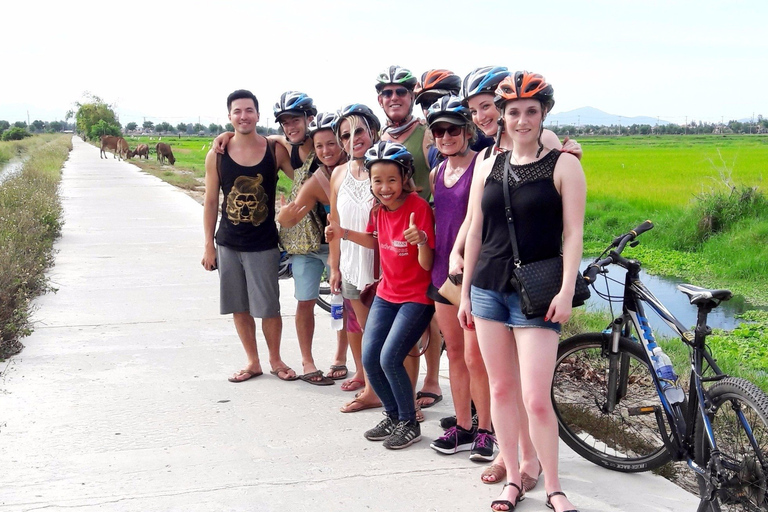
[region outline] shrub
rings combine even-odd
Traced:
[[[17,127],[13,127],[2,133],[2,141],[20,140],[32,136],[26,129]]]

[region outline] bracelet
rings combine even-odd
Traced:
[[[345,229],[344,233],[342,237],[343,240],[348,240],[349,231],[350,231],[349,229]]]
[[[424,237],[424,238],[423,242],[419,242],[417,243],[417,247],[419,247],[423,246],[427,244],[428,240],[427,234],[423,230],[419,232],[422,233]]]

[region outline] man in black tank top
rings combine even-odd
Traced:
[[[298,376],[280,358],[280,345],[282,326],[277,279],[279,256],[276,227],[274,222],[277,169],[290,169],[289,155],[282,146],[272,144],[255,132],[259,117],[257,98],[249,91],[237,90],[227,98],[228,116],[236,131],[228,145],[226,153],[220,157],[212,149],[206,157],[204,220],[205,249],[202,264],[208,272],[219,268],[220,282],[220,313],[232,314],[239,337],[247,356],[245,367],[228,379],[232,382],[242,382],[261,375],[263,371],[257,348],[254,317],[260,318],[269,353],[270,372],[284,380],[295,380]],[[224,193],[221,222],[214,238],[218,209],[219,189]]]

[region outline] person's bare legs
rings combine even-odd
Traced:
[[[333,357],[333,366],[346,366],[347,358],[347,353],[349,345],[346,328],[346,313],[344,316],[344,326],[341,330],[336,331],[337,337],[336,351]],[[326,374],[327,376],[335,379],[344,378],[344,370],[330,370]]]
[[[295,321],[296,331],[302,359],[303,373],[306,374],[317,371],[312,352],[312,345],[315,327],[315,322],[314,309],[316,301],[313,299],[305,301],[297,301],[297,307]],[[322,380],[322,376],[318,376],[310,380],[317,381]]]
[[[449,381],[458,426],[466,430],[472,430],[472,421],[470,387],[471,389],[470,373],[465,360],[464,331],[459,324],[457,316],[458,308],[452,305],[440,303],[435,301],[435,317],[446,344],[446,349],[449,362]]]
[[[266,340],[269,354],[270,365],[273,371],[280,368],[284,368],[288,367],[282,359],[280,353],[280,348],[282,329],[282,316],[275,316],[277,317],[263,318],[261,322],[262,331]],[[291,368],[287,372],[287,378],[295,377],[296,373]]]
[[[519,359],[519,368],[521,380],[521,393],[530,424],[530,435],[543,470],[547,494],[562,490],[558,473],[558,458],[559,444],[557,420],[551,400],[551,387],[556,359],[559,336],[557,332],[548,329],[532,328],[515,329]],[[552,497],[551,502],[557,512],[576,508],[564,495]]]
[[[255,321],[249,312],[241,312],[232,314],[237,333],[240,340],[246,353],[247,359],[247,366],[243,369],[254,373],[258,373],[263,371],[261,367],[256,340],[256,334]]]
[[[520,396],[520,376],[515,335],[502,323],[474,317],[479,345],[489,378],[491,403],[491,414],[503,460],[516,461],[518,457],[518,439],[519,423],[516,404]],[[522,488],[521,479],[517,464],[510,464],[507,470],[506,481],[514,483]],[[518,495],[518,490],[512,486],[508,486],[503,489],[499,499],[515,503],[515,499]],[[497,508],[494,510],[506,510],[506,508]]]
[[[371,403],[380,404],[380,401],[371,387],[368,383],[365,373],[362,361],[362,333],[348,333],[349,345],[352,351],[356,372],[353,378],[364,382],[364,387],[357,395],[356,400],[360,403]],[[359,325],[364,330],[369,310],[359,299],[350,299],[352,305]],[[344,405],[345,409],[349,404]]]
[[[476,332],[469,330],[463,330],[464,342],[464,359],[469,374],[470,392],[478,418],[478,428],[489,431],[493,431],[491,418],[490,393],[487,371],[479,347]],[[501,462],[497,456],[497,464]]]
[[[424,355],[426,366],[426,372],[420,393],[431,393],[440,396],[442,393],[439,381],[440,357],[442,349],[442,341],[436,317],[433,317],[430,323],[429,332],[429,345]],[[415,402],[422,407],[428,407],[434,403],[436,399],[429,397],[422,397]]]

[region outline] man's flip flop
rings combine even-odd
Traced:
[[[441,401],[442,401],[443,397],[442,395],[438,395],[434,393],[418,391],[416,395],[416,400],[423,398],[430,398],[434,400],[430,403],[426,404],[420,404],[421,408],[427,408],[431,407]]]
[[[334,380],[326,376],[325,377],[320,369],[316,371],[299,376],[300,379],[311,384],[321,386],[326,386],[334,384]],[[318,380],[313,380],[319,377],[321,378]]]
[[[277,376],[280,380],[287,381],[293,381],[299,379],[298,375],[289,376],[281,377],[281,374],[287,374],[292,369],[286,366],[270,371],[271,374]]]
[[[343,372],[343,375],[335,376],[327,375],[327,377],[333,380],[341,380],[347,377],[348,373],[348,369],[346,365],[331,365],[328,373],[330,374],[338,372]]]
[[[237,383],[244,382],[253,378],[263,375],[263,372],[254,372],[250,370],[245,369],[241,370],[228,379],[229,382]]]

